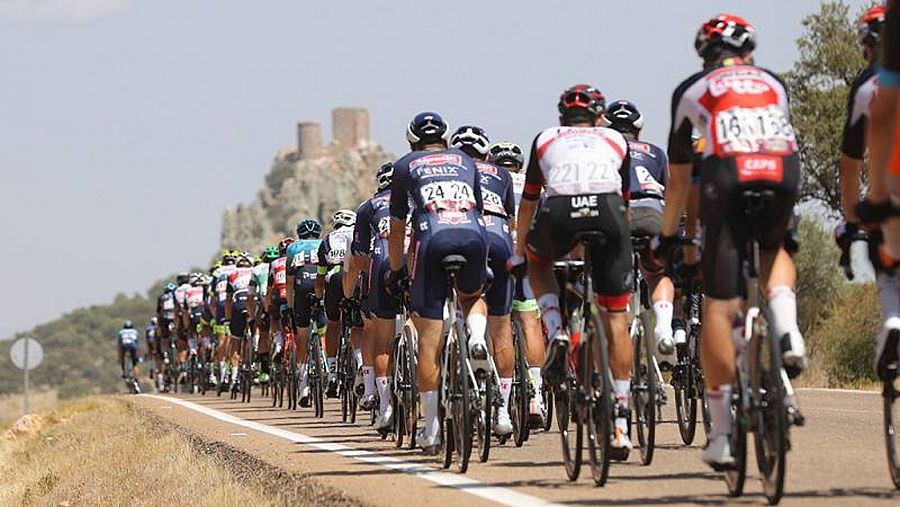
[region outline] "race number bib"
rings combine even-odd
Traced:
[[[475,202],[474,193],[471,187],[467,183],[459,181],[441,181],[439,182],[434,182],[423,185],[420,190],[424,206],[428,211],[468,211],[474,208]]]
[[[504,216],[507,215],[501,197],[497,194],[489,190],[482,188],[482,195],[484,211]]]
[[[715,119],[715,131],[717,146],[717,153],[724,155],[743,153],[758,153],[762,152],[777,153],[791,152],[796,144],[794,131],[784,111],[776,105],[771,105],[766,107],[754,108],[745,108],[737,107],[717,112]]]
[[[383,239],[387,239],[389,235],[390,229],[390,217],[386,216],[379,219],[379,221],[377,225],[379,238]]]

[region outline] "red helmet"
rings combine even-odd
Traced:
[[[886,12],[886,8],[882,4],[871,8],[863,15],[859,21],[858,28],[858,34],[860,43],[866,46],[873,46],[877,44],[881,30],[885,20]]]
[[[706,59],[710,48],[719,47],[731,50],[740,54],[748,53],[754,50],[756,46],[756,33],[751,24],[741,17],[733,14],[721,14],[701,24],[695,39],[695,48],[699,56]]]
[[[290,237],[285,237],[279,244],[279,252],[282,256],[283,255],[285,254],[288,247],[290,245],[294,242],[294,239]]]
[[[560,96],[558,108],[561,115],[566,116],[574,109],[581,109],[593,116],[600,116],[605,111],[605,98],[601,91],[590,85],[584,84],[579,84],[566,89]]]

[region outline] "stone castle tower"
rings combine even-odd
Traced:
[[[297,124],[297,151],[300,160],[310,160],[328,154],[330,148],[347,148],[354,149],[362,147],[369,139],[369,112],[364,108],[334,108],[332,112],[332,143],[328,146],[324,146],[321,125],[317,122],[306,121]]]

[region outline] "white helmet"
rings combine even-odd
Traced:
[[[485,132],[482,128],[476,126],[466,125],[458,128],[456,132],[451,136],[450,143],[452,147],[460,149],[472,156],[484,156],[488,154],[490,142]]]
[[[347,227],[355,225],[356,215],[354,211],[346,209],[340,209],[333,214],[332,219],[332,225],[334,228],[343,227]]]

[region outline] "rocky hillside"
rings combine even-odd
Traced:
[[[355,208],[374,191],[374,173],[383,162],[392,158],[375,142],[366,142],[354,149],[330,146],[325,155],[312,159],[300,160],[295,149],[283,149],[274,159],[270,170],[265,179],[265,186],[251,203],[227,209],[223,214],[221,248],[249,250],[256,253],[266,246],[275,244],[286,235],[293,235],[296,221],[310,216],[319,219],[327,229],[330,215],[339,208]]]

